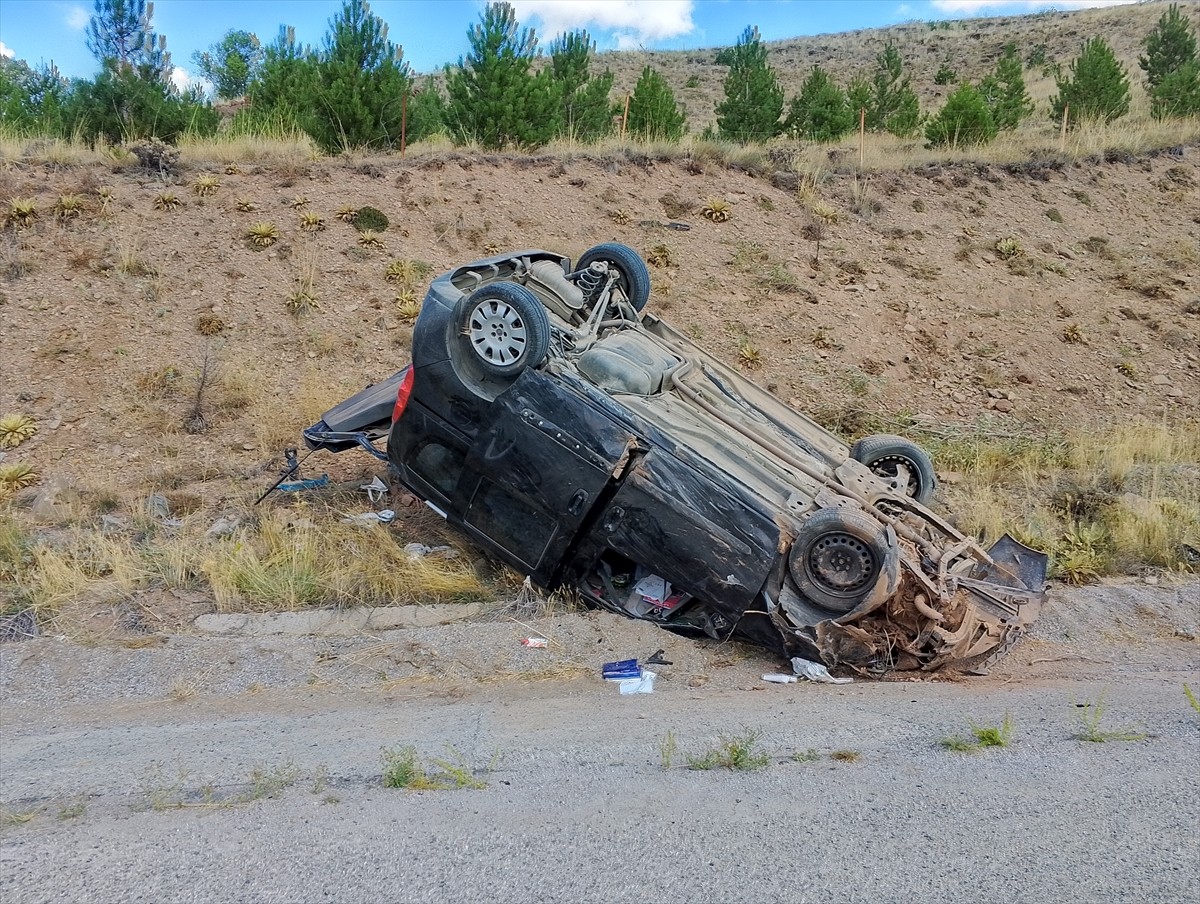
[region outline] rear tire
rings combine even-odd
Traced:
[[[790,574],[800,591],[810,600],[821,608],[840,614],[851,611],[867,598],[884,574],[884,567],[890,551],[885,528],[865,513],[851,509],[829,508],[816,511],[802,526],[789,551],[788,565]]]
[[[878,476],[886,480],[894,480],[898,474],[898,465],[903,465],[909,473],[908,485],[900,490],[924,506],[932,499],[936,486],[936,477],[930,456],[919,446],[903,437],[892,435],[874,435],[858,440],[851,449],[851,457],[865,465]]]
[[[587,250],[575,264],[575,271],[586,269],[593,262],[604,261],[617,270],[618,274],[617,286],[636,311],[641,312],[648,302],[651,285],[648,268],[637,252],[625,245],[618,243],[604,243]]]
[[[458,301],[455,313],[456,339],[462,351],[485,376],[513,378],[528,367],[535,367],[545,359],[549,348],[550,326],[546,310],[532,292],[520,285],[500,282],[485,286]]]

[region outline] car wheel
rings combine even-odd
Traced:
[[[799,590],[811,601],[822,608],[838,613],[850,612],[871,593],[882,574],[890,550],[884,527],[863,512],[838,508],[830,508],[817,511],[802,526],[789,552],[789,571]]]
[[[480,288],[458,302],[456,314],[457,339],[488,376],[513,377],[527,367],[539,365],[548,353],[550,326],[546,310],[534,295],[525,287],[509,283],[497,283]]]
[[[618,274],[617,286],[637,312],[643,310],[648,301],[650,293],[650,276],[647,266],[637,252],[625,245],[618,243],[603,243],[588,250],[580,257],[575,266],[576,271],[585,269],[593,262],[604,261],[617,270]]]
[[[936,485],[936,479],[931,458],[921,447],[902,437],[891,435],[874,435],[858,440],[851,449],[851,457],[868,467],[873,473],[887,480],[895,480],[902,465],[908,474],[907,487],[903,488],[907,495],[922,504],[927,504],[932,498]]]

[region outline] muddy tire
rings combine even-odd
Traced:
[[[803,525],[792,545],[788,561],[790,575],[803,595],[823,609],[839,614],[851,611],[868,596],[882,577],[889,550],[886,532],[882,525],[863,512],[848,509],[830,508],[817,511]]]
[[[635,310],[639,312],[644,309],[649,299],[651,283],[648,268],[637,252],[625,245],[617,243],[604,243],[587,250],[575,264],[575,270],[583,270],[595,261],[604,261],[617,270],[618,276],[617,286]]]
[[[903,465],[909,473],[908,487],[900,489],[923,506],[932,499],[936,486],[936,479],[931,458],[921,447],[903,437],[891,435],[872,435],[859,440],[851,448],[851,457],[868,467],[873,473],[887,480],[896,479],[899,465]]]
[[[456,338],[461,351],[485,376],[509,378],[514,377],[526,368],[536,366],[544,360],[548,352],[550,328],[547,312],[538,299],[525,287],[509,283],[496,283],[481,288],[458,302],[455,313]]]

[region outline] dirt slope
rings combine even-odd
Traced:
[[[819,190],[828,226],[796,199],[789,174],[772,178],[700,165],[621,156],[563,161],[454,156],[348,165],[333,161],[224,174],[214,197],[200,198],[189,187],[199,173],[184,173],[175,187],[134,171],[13,167],[0,176],[0,198],[33,197],[42,213],[32,228],[2,233],[6,273],[0,298],[0,410],[32,413],[44,427],[20,452],[48,475],[67,473],[109,485],[175,488],[204,476],[252,474],[342,393],[388,375],[406,361],[410,330],[396,311],[397,286],[383,277],[395,257],[427,262],[435,272],[498,248],[547,247],[576,255],[599,241],[620,240],[669,265],[652,267],[655,289],[651,307],[797,406],[834,419],[848,409],[912,413],[953,422],[992,418],[1021,432],[1082,423],[1102,426],[1131,415],[1179,420],[1200,414],[1200,150],[1186,148],[1147,159],[1023,168],[1020,172],[969,166],[874,175],[864,187],[851,176],[827,176]],[[339,208],[375,204],[393,220],[379,250],[361,248],[354,228],[334,218]],[[206,353],[216,374],[201,399],[208,432],[184,433]],[[50,209],[60,193],[85,194],[90,208],[78,219],[57,223]],[[289,314],[284,298],[309,281],[321,307],[302,317]],[[277,224],[281,240],[267,250],[252,250],[244,235],[257,221]],[[733,217],[716,225],[699,216],[699,203],[710,195],[729,199]],[[300,230],[295,198],[325,218],[327,229],[311,235]],[[157,210],[154,199],[165,192],[179,196],[181,209]],[[104,212],[95,203],[100,186],[111,186],[116,198]],[[197,332],[203,314],[223,329],[211,338]],[[667,228],[663,199],[686,231]]]

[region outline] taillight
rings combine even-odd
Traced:
[[[410,397],[414,380],[414,371],[411,365],[406,369],[398,390],[396,401],[392,414],[392,423],[398,422],[406,407]]]

